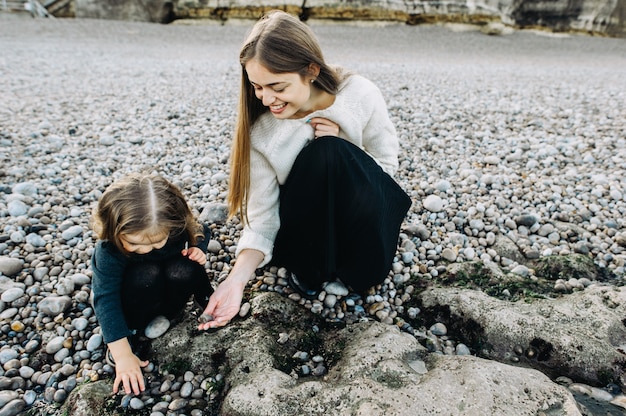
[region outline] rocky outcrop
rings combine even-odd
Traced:
[[[615,382],[622,384],[626,383],[626,328],[623,321],[626,314],[626,287],[593,285],[582,291],[555,299],[538,299],[531,302],[524,301],[510,302],[493,298],[480,291],[449,288],[432,288],[420,294],[420,300],[424,309],[434,314],[453,331],[464,334],[464,341],[472,348],[476,348],[481,356],[504,362],[518,362],[538,369],[555,377],[562,375],[599,385]]]
[[[447,22],[458,22],[480,24],[496,21],[519,27],[540,27],[561,31],[575,31],[622,36],[626,36],[626,0],[559,0],[555,1],[539,0],[505,0],[497,2],[486,0],[473,1],[463,0],[447,2],[410,0],[401,2],[393,0],[362,0],[350,1],[344,0],[328,1],[324,0],[294,1],[289,0],[265,2],[261,5],[242,0],[198,0],[184,1],[155,0],[144,2],[113,0],[100,1],[92,0],[74,0],[76,17],[145,21],[167,23],[177,19],[211,19],[221,21],[232,19],[256,19],[269,9],[279,8],[300,16],[303,20],[314,19],[404,22],[408,24]]]
[[[335,328],[324,323],[296,303],[277,294],[262,293],[251,300],[251,316],[211,333],[197,333],[193,320],[189,319],[171,330],[153,343],[157,360],[164,363],[180,361],[184,349],[187,369],[225,373],[225,380],[219,415],[377,415],[398,416],[449,414],[479,415],[496,414],[573,416],[582,414],[570,391],[536,370],[471,356],[448,356],[429,353],[414,336],[400,331],[398,327],[370,321]],[[105,409],[108,397],[100,393],[111,386],[110,381],[94,383],[72,393],[63,409],[71,414],[87,414],[85,409]],[[298,373],[298,359],[293,358],[304,351],[321,351],[325,359],[317,376],[305,377]]]

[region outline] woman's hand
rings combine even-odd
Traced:
[[[236,280],[229,277],[219,285],[210,298],[207,306],[202,315],[210,315],[212,320],[198,325],[198,330],[204,330],[223,326],[229,323],[232,318],[239,313],[241,305],[245,283],[242,284]]]
[[[198,263],[202,265],[206,264],[207,260],[206,254],[199,248],[197,247],[190,247],[190,248],[182,250],[181,254]]]
[[[113,385],[113,393],[117,394],[121,383],[126,394],[130,394],[132,390],[135,395],[138,395],[145,390],[145,382],[143,373],[141,369],[149,364],[149,361],[142,361],[132,352],[128,339],[124,338],[107,345],[114,359],[116,375]]]
[[[198,330],[204,330],[223,326],[229,323],[231,319],[237,315],[240,309],[244,290],[251,276],[264,258],[264,254],[258,250],[250,249],[244,249],[239,254],[234,266],[229,275],[217,288],[210,298],[207,306],[204,311],[203,315],[210,315],[212,320],[198,325]]]
[[[312,126],[314,130],[314,134],[315,138],[326,136],[330,136],[339,137],[339,125],[325,118],[319,117],[315,117],[307,121]]]

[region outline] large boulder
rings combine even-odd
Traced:
[[[480,291],[454,288],[430,288],[419,295],[421,306],[436,316],[483,357],[505,362],[519,362],[533,367],[553,376],[564,375],[596,385],[605,385],[612,382],[622,385],[626,382],[626,328],[624,324],[626,313],[626,287],[606,286],[595,284],[582,291],[554,299],[540,299],[511,302],[491,297]]]

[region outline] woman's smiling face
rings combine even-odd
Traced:
[[[256,97],[262,101],[263,105],[268,107],[273,115],[279,119],[300,118],[304,117],[313,111],[314,105],[312,94],[311,77],[302,77],[297,73],[282,73],[278,74],[270,72],[266,67],[259,63],[256,59],[252,59],[245,66],[246,71],[248,78],[254,89]]]

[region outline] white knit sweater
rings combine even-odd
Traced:
[[[254,124],[251,134],[251,180],[248,204],[248,214],[249,224],[245,227],[237,246],[236,254],[245,249],[255,249],[261,251],[265,257],[259,268],[271,261],[274,241],[280,225],[279,214],[279,186],[285,183],[296,158],[307,142],[314,139],[314,129],[305,121],[316,116],[326,118],[338,124],[340,128],[339,136],[349,141],[365,151],[374,158],[386,173],[393,176],[398,168],[398,140],[395,129],[389,118],[387,107],[380,91],[372,82],[358,75],[352,75],[341,84],[333,105],[323,110],[317,111],[301,119],[277,119],[269,112],[264,113]]]

